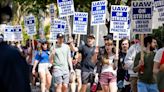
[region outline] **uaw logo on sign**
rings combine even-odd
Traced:
[[[14,37],[15,41],[22,41],[23,40],[22,29],[21,25],[18,25],[14,26]]]
[[[132,22],[136,25],[134,26],[132,31],[137,34],[147,34],[152,33],[152,8],[153,2],[151,1],[132,1]]]
[[[27,30],[27,34],[30,35],[35,35],[36,33],[35,21],[35,17],[33,16],[30,16],[26,17],[26,21],[25,19]]]
[[[110,28],[110,32],[113,33],[127,33],[128,31],[128,17],[129,19],[128,14],[128,6],[122,6],[116,5],[112,5],[111,8],[111,13]]]
[[[73,34],[87,34],[87,29],[88,17],[88,13],[82,12],[75,12],[74,16],[73,27]]]
[[[164,22],[164,0],[154,0],[154,5],[157,10],[159,14],[158,22],[159,21]]]
[[[106,2],[104,1],[94,1],[96,2],[92,2],[91,13],[91,25],[98,25],[105,24],[106,20]]]
[[[14,27],[12,26],[7,25],[5,28],[4,33],[4,40],[7,41],[14,41]]]
[[[74,15],[74,10],[75,12],[74,8],[74,4],[73,0],[57,0],[59,12],[59,16],[62,17],[72,15]]]
[[[57,19],[56,18],[53,22],[52,24],[51,22],[51,31],[49,32],[60,33],[64,33],[65,31],[66,25],[66,21],[61,20]]]

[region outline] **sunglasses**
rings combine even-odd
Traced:
[[[43,45],[47,44],[45,41],[44,43],[40,43]]]

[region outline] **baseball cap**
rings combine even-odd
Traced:
[[[57,36],[57,38],[64,38],[64,35],[62,33],[58,33]]]
[[[38,41],[43,44],[48,42],[47,41],[46,39],[45,39],[39,39]]]
[[[95,35],[94,34],[90,34],[86,37],[95,39]]]

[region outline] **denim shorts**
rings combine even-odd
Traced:
[[[153,83],[155,84],[149,84],[139,81],[138,80],[137,85],[138,92],[159,92],[158,87],[157,89],[157,84]]]

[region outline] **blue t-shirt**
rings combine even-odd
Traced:
[[[35,57],[35,60],[38,60],[40,64],[41,63],[49,63],[49,56],[48,52],[50,51],[46,50],[44,51],[37,51],[37,53]]]

